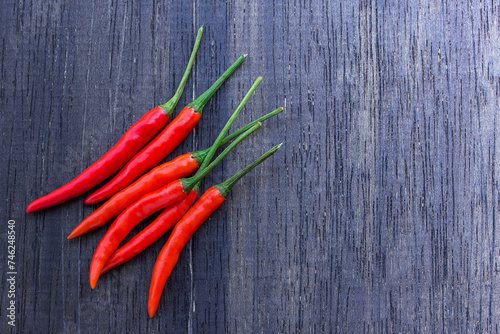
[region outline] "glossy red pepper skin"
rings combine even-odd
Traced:
[[[112,254],[118,247],[120,243],[137,224],[154,213],[183,199],[187,196],[183,189],[182,183],[177,179],[163,187],[143,196],[121,213],[110,227],[100,242],[93,256],[90,269],[90,283],[92,288],[94,288],[102,269]]]
[[[115,173],[156,135],[165,126],[169,119],[164,110],[160,107],[156,107],[145,114],[132,126],[127,131],[113,147],[102,157],[70,182],[58,189],[32,202],[27,208],[26,213],[29,213],[50,207],[64,202],[83,194],[97,185]]]
[[[271,156],[280,148],[282,144],[278,144],[269,150],[256,160],[222,183],[208,189],[176,225],[160,253],[154,266],[150,289],[149,292],[148,309],[149,316],[152,318],[156,313],[163,289],[178,259],[180,253],[190,238],[207,218],[224,202],[225,198],[234,185],[246,174]]]
[[[187,153],[178,157],[155,168],[137,180],[132,184],[116,194],[79,224],[68,237],[69,240],[80,236],[104,225],[118,215],[142,196],[180,178],[188,176],[198,170],[199,164],[193,157],[191,153]]]
[[[156,261],[153,271],[150,289],[149,291],[148,310],[149,316],[152,318],[156,313],[163,289],[179,257],[180,253],[190,238],[218,207],[226,200],[214,186],[207,190],[187,213],[182,218],[176,225],[173,230],[165,245],[160,252]]]
[[[190,178],[185,178],[174,181],[165,186],[143,196],[124,211],[120,215],[111,226],[99,244],[94,254],[90,271],[90,283],[92,288],[94,288],[102,269],[114,251],[118,248],[119,244],[138,223],[153,213],[187,197],[191,190],[195,189],[203,177],[207,175],[235,146],[252,133],[261,127],[260,121],[244,132],[236,139],[207,166],[201,166],[203,169]],[[205,157],[205,162],[211,160],[215,151],[223,137],[234,120],[240,110],[240,106],[233,114],[216,141],[212,146]],[[245,175],[240,173],[236,175]]]
[[[148,173],[138,179],[131,185],[116,194],[75,228],[73,232],[68,237],[68,239],[78,237],[92,230],[102,226],[115,217],[119,215],[125,208],[143,195],[160,187],[178,178],[185,177],[196,171],[204,160],[210,149],[206,150],[185,154],[169,162],[163,164],[153,169]],[[219,147],[229,142],[259,122],[267,119],[281,112],[283,108],[278,108],[272,112],[254,121],[230,135],[226,137],[219,143]]]
[[[101,275],[110,270],[128,261],[143,251],[155,242],[176,224],[185,214],[194,202],[198,194],[197,192],[191,190],[191,193],[184,199],[169,206],[150,224],[143,230],[135,236],[127,243],[114,252],[105,265],[101,272]]]
[[[116,194],[80,224],[75,229],[67,238],[70,239],[80,236],[94,229],[102,226],[115,217],[141,196],[162,186],[178,178],[184,177],[196,171],[204,160],[210,149],[207,149],[202,151],[194,152],[182,155],[171,161],[163,164],[153,169],[148,173],[138,179],[131,185]],[[226,137],[219,143],[219,147],[229,142],[259,122],[263,121],[281,112],[283,108],[279,108],[254,121]],[[145,183],[143,186],[141,182]]]
[[[102,201],[110,197],[130,184],[141,175],[157,165],[183,141],[193,129],[199,121],[201,115],[190,108],[184,108],[178,116],[153,140],[130,160],[111,181],[90,196],[85,200],[85,204],[94,204]]]

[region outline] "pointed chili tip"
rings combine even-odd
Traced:
[[[78,227],[74,229],[67,238],[69,240],[76,238],[82,235],[82,234],[79,230],[78,232]]]
[[[156,310],[152,310],[148,309],[148,313],[150,318],[153,318],[156,312]]]
[[[248,55],[249,54],[244,54],[243,56],[245,59]]]
[[[203,27],[200,27],[198,30],[199,33],[203,32]]]
[[[92,267],[92,263],[89,277],[90,281],[90,285],[92,289],[94,289],[99,278],[99,277],[98,273],[96,276],[95,272],[95,268]]]
[[[34,202],[30,203],[32,204],[29,204],[26,210],[26,214],[29,214],[35,211],[37,211],[36,207],[35,209],[34,206]]]
[[[92,194],[84,200],[84,204],[88,205],[92,205],[97,203],[99,201],[95,199],[96,197],[94,192],[93,194]]]

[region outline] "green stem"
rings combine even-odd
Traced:
[[[234,72],[241,64],[245,59],[247,55],[242,55],[227,69],[211,87],[196,99],[187,106],[187,107],[192,109],[196,112],[200,114],[202,113],[202,110],[207,102],[220,87]]]
[[[245,131],[250,128],[255,124],[259,122],[263,122],[269,118],[274,116],[282,112],[283,108],[281,107],[269,113],[239,129],[233,133],[224,138],[221,142],[219,146],[219,147],[224,145],[226,144],[238,136]]]
[[[261,123],[257,123],[241,135],[228,146],[217,158],[204,169],[199,171],[193,176],[189,178],[184,178],[180,180],[184,191],[187,195],[191,191],[196,184],[217,165],[236,145],[256,130],[261,127]]]
[[[221,196],[226,197],[229,192],[236,182],[240,179],[246,174],[261,163],[272,155],[281,147],[282,143],[275,146],[268,151],[260,157],[255,161],[247,166],[236,174],[222,183],[214,187],[219,191]]]
[[[230,128],[243,108],[246,104],[253,93],[262,80],[262,77],[259,76],[253,84],[230,118],[229,119],[209,150],[199,169],[202,170],[206,168],[209,164],[216,151],[220,145],[220,143],[224,138]]]
[[[173,97],[167,102],[159,106],[164,110],[166,115],[169,117],[171,116],[182,94],[186,84],[188,78],[199,46],[203,31],[202,26],[198,31],[194,47],[189,60],[188,65],[184,73],[180,83]]]
[[[262,122],[282,112],[283,108],[281,107],[255,120],[234,132],[223,139],[219,144],[218,148],[226,144],[250,128],[257,123]],[[197,162],[199,166],[203,162],[209,151],[213,147],[210,147],[203,150],[194,152],[191,155]]]

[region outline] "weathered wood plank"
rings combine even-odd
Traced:
[[[227,2],[55,1],[4,1],[0,2],[0,127],[2,220],[0,249],[7,249],[7,220],[16,220],[17,315],[15,332],[286,332],[498,332],[500,320],[499,290],[498,167],[500,91],[499,6],[498,2],[397,2],[363,1],[356,3],[320,1],[273,2],[240,0]],[[74,241],[65,240],[73,227],[96,208],[83,205],[84,196],[38,214],[23,214],[30,201],[60,186],[106,152],[141,114],[166,100],[179,82],[199,25],[205,29],[193,72],[177,110],[202,92],[239,56],[248,52],[249,58],[208,104],[194,133],[171,155],[208,147],[258,74],[265,79],[234,126],[241,126],[281,105],[286,109],[238,147],[204,181],[202,190],[225,179],[281,140],[284,148],[237,184],[224,205],[199,230],[183,252],[167,285],[155,319],[147,319],[147,303],[150,275],[157,255],[167,236],[128,264],[103,276],[93,292],[88,285],[88,265],[104,229]],[[6,320],[8,285],[1,284],[0,332],[12,330]],[[7,271],[6,257],[0,264],[3,278]]]

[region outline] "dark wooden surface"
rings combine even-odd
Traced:
[[[280,2],[252,1],[18,1],[0,0],[1,211],[0,250],[7,254],[7,220],[16,221],[16,328],[7,325],[7,257],[1,257],[0,332],[39,333],[202,333],[336,333],[434,333],[499,332],[500,318],[499,170],[500,128],[500,11],[499,1],[363,1],[359,2],[301,1]],[[193,71],[179,106],[187,104],[241,54],[248,53],[250,57],[209,103],[195,132],[170,156],[209,146],[256,76],[263,75],[263,83],[236,123],[237,127],[281,105],[286,108],[280,116],[265,123],[259,133],[246,140],[204,181],[203,190],[225,179],[273,145],[284,141],[282,150],[238,183],[224,204],[191,239],[168,282],[155,319],[147,317],[147,299],[152,266],[166,237],[128,264],[103,276],[92,291],[87,280],[90,260],[104,229],[70,242],[66,238],[73,228],[97,207],[86,207],[81,197],[54,208],[26,216],[23,211],[31,201],[64,184],[107,151],[144,112],[168,99],[179,81],[199,26],[205,31]]]

